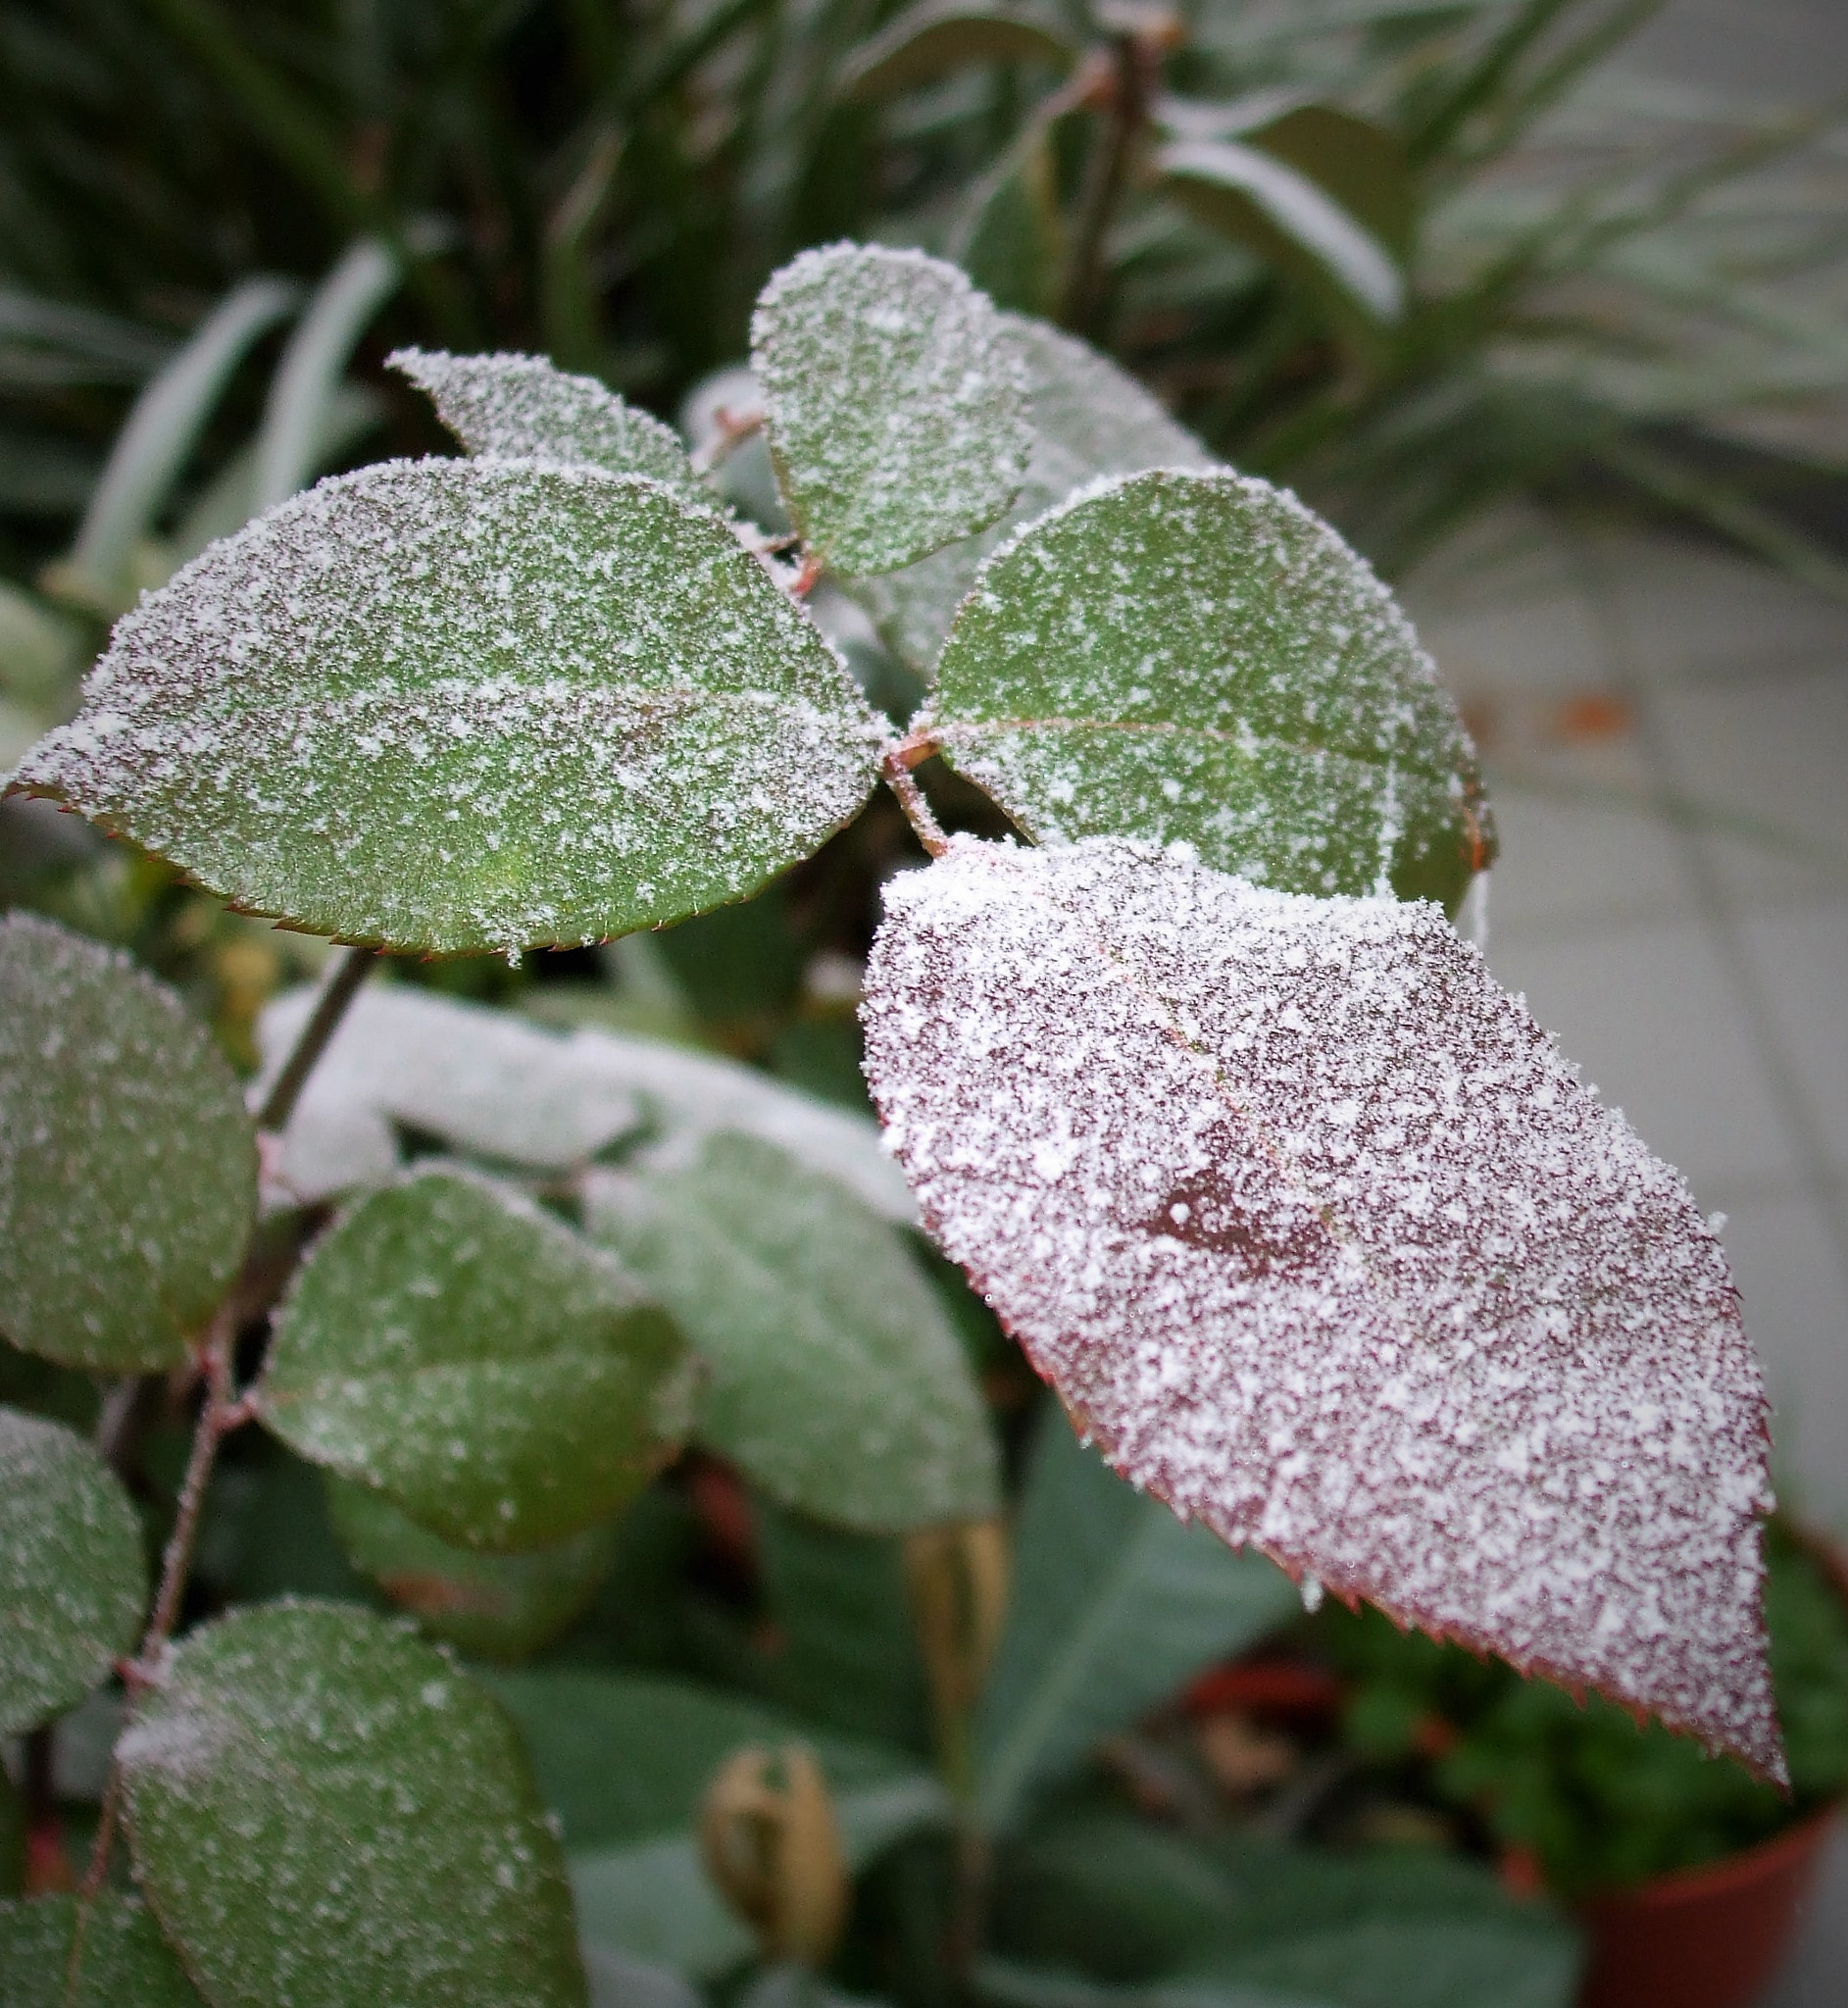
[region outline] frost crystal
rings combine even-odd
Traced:
[[[243,906],[344,938],[441,951],[587,942],[741,897],[819,844],[857,810],[872,786],[878,727],[823,636],[711,512],[687,510],[657,483],[581,467],[437,460],[382,463],[323,483],[211,548],[120,623],[75,721],[42,739],[20,766],[19,780],[126,833]]]
[[[1760,1616],[1759,1514],[1769,1509],[1767,1402],[1722,1253],[1677,1176],[1596,1099],[1431,905],[1283,895],[1200,868],[1187,853],[1105,840],[1035,853],[957,839],[944,859],[895,881],[868,976],[868,1075],[929,1230],[974,1278],[1118,1469],[1236,1543],[1253,1542],[1301,1576],[1570,1682],[1594,1684],[1782,1778]]]

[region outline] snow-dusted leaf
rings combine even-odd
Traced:
[[[917,87],[962,68],[985,63],[1037,64],[1062,73],[1070,69],[1078,53],[1055,18],[1020,6],[976,4],[976,0],[920,0],[849,54],[841,70],[838,90],[849,99],[873,101]]]
[[[215,2008],[353,2008],[360,2002],[406,2008],[582,2008],[587,1999],[559,1845],[546,1822],[516,1731],[499,1706],[444,1655],[396,1625],[347,1605],[285,1601],[243,1610],[192,1633],[174,1653],[119,1746],[138,1883]]]
[[[0,1406],[0,1735],[20,1732],[77,1703],[108,1675],[115,1658],[131,1647],[146,1601],[146,1572],[139,1522],[122,1483],[85,1441],[64,1426]]]
[[[0,1902],[0,1998],[11,2008],[202,2008],[201,1998],[144,1906],[136,1900],[105,1891],[86,1903],[75,1896],[57,1895],[18,1902]],[[80,1921],[82,1939],[74,1965],[72,1951]]]
[[[955,543],[897,573],[855,582],[854,589],[873,613],[890,646],[923,675],[930,674],[959,604],[974,581],[982,561],[1004,538],[1098,477],[1135,473],[1151,468],[1206,468],[1213,462],[1203,445],[1174,420],[1142,385],[1086,344],[1040,320],[1007,315],[1002,320],[1024,361],[1033,443],[1027,473],[1012,510],[987,532]]]
[[[864,700],[818,631],[714,514],[686,508],[657,483],[597,471],[487,459],[383,463],[324,482],[207,551],[124,620],[87,683],[82,712],[28,752],[18,779],[129,835],[242,906],[341,937],[442,952],[593,941],[740,897],[814,848],[855,812],[872,786],[877,728]]]
[[[435,1136],[459,1150],[535,1170],[569,1171],[640,1124],[657,1132],[648,1157],[678,1162],[716,1130],[741,1130],[780,1145],[811,1170],[838,1180],[883,1218],[907,1224],[916,1216],[910,1192],[869,1119],[818,1100],[741,1064],[662,1041],[587,1029],[564,1035],[510,1014],[414,989],[377,985],[361,991],[314,1072],[284,1133],[279,1171],[290,1191],[310,1202],[388,1178],[397,1164],[396,1124]],[[265,1081],[280,1068],[313,1008],[316,992],[304,987],[272,1002],[259,1024]]]
[[[24,912],[0,919],[0,1332],[24,1349],[72,1365],[103,1372],[175,1365],[224,1293],[243,1254],[255,1210],[256,1142],[234,1078],[206,1031],[176,997],[123,955]]]
[[[698,479],[676,435],[659,421],[633,407],[592,377],[561,372],[544,358],[506,353],[460,355],[411,348],[392,353],[386,363],[429,395],[443,423],[470,454],[524,459],[559,465],[591,465],[611,474],[642,476],[658,481],[692,506],[711,507],[714,499]]]
[[[258,1393],[263,1422],[304,1458],[383,1493],[412,1518],[447,1539],[494,1553],[557,1543],[621,1510],[678,1442],[688,1422],[695,1372],[677,1332],[612,1259],[520,1196],[455,1168],[430,1166],[362,1199],[310,1252],[280,1311]]]
[[[1471,745],[1455,707],[1390,593],[1334,532],[1284,490],[1224,471],[1147,473],[1087,491],[1029,527],[988,560],[944,647],[929,725],[951,762],[991,793],[1029,835],[1053,844],[1105,834],[1193,844],[1206,864],[1296,892],[1427,896],[1452,907],[1492,855],[1493,838]]]
[[[513,1662],[538,1651],[581,1613],[609,1573],[616,1551],[616,1523],[594,1525],[558,1544],[510,1555],[487,1555],[448,1543],[405,1516],[380,1494],[330,1474],[325,1479],[329,1521],[348,1558],[429,1634],[475,1658]]]
[[[1033,852],[959,839],[928,869],[893,881],[867,986],[868,1073],[930,1231],[966,1268],[1118,1470],[1222,1534],[1411,1622],[1650,1710],[1776,1778],[1784,1769],[1763,1650],[1758,1515],[1768,1507],[1766,1400],[1722,1252],[1678,1178],[1585,1089],[1546,1037],[1430,905],[1281,895],[1203,869],[1180,853],[1110,840]]]
[[[586,1193],[586,1229],[618,1249],[676,1320],[708,1367],[695,1428],[699,1438],[731,1459],[773,1496],[832,1523],[873,1532],[987,1517],[998,1507],[997,1455],[978,1389],[942,1305],[899,1235],[834,1180],[812,1174],[774,1144],[727,1132],[709,1138],[693,1163],[634,1179],[606,1177]]]
[[[891,572],[996,521],[1012,502],[1025,476],[1031,444],[1022,362],[995,309],[957,269],[918,252],[840,244],[803,254],[772,277],[760,299],[752,327],[753,356],[778,479],[793,522],[807,545],[835,571],[864,575]]]
[[[1006,1627],[982,1696],[976,1724],[977,1805],[990,1832],[1014,1823],[1028,1792],[1080,1764],[1104,1737],[1136,1722],[1202,1668],[1241,1650],[1299,1611],[1297,1592],[1284,1575],[1258,1554],[1232,1552],[1203,1526],[1182,1524],[1159,1502],[1124,1483],[1054,1415],[1042,1420],[1023,1497]]]

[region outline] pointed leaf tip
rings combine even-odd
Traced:
[[[1542,1032],[1429,905],[1283,895],[1203,869],[1187,853],[1104,839],[1037,853],[959,839],[930,868],[894,880],[867,979],[867,1069],[895,1149],[933,1235],[969,1272],[1122,1473],[1223,1534],[1415,1624],[1654,1712],[1776,1780],[1784,1776],[1760,1619],[1759,1515],[1769,1507],[1767,1403],[1722,1253],[1678,1178],[1584,1088]]]

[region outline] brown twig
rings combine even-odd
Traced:
[[[308,1078],[340,1022],[350,1002],[377,960],[377,952],[368,947],[351,946],[318,1001],[309,1020],[255,1118],[259,1130],[278,1130],[285,1126]]]
[[[889,743],[882,754],[880,771],[924,850],[933,858],[942,855],[950,842],[911,770],[937,750],[935,742],[925,733],[915,733]]]

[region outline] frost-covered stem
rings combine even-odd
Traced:
[[[1148,32],[1122,33],[1114,39],[1110,68],[1099,78],[1090,95],[1104,112],[1105,124],[1087,158],[1061,318],[1067,326],[1082,332],[1092,322],[1101,302],[1104,244],[1127,176],[1129,162],[1147,116],[1150,76],[1160,44]]]
[[[889,744],[881,757],[881,774],[925,851],[933,858],[944,854],[949,840],[910,769],[936,751],[935,743],[925,735],[915,734]]]
[[[352,946],[325,990],[255,1119],[260,1130],[278,1130],[286,1125],[306,1080],[333,1033],[352,999],[378,958],[375,951],[366,947]]]
[[[735,416],[725,407],[720,407],[714,415],[715,430],[710,440],[689,457],[695,472],[702,475],[715,471],[732,452],[762,429],[764,422],[762,412]]]

